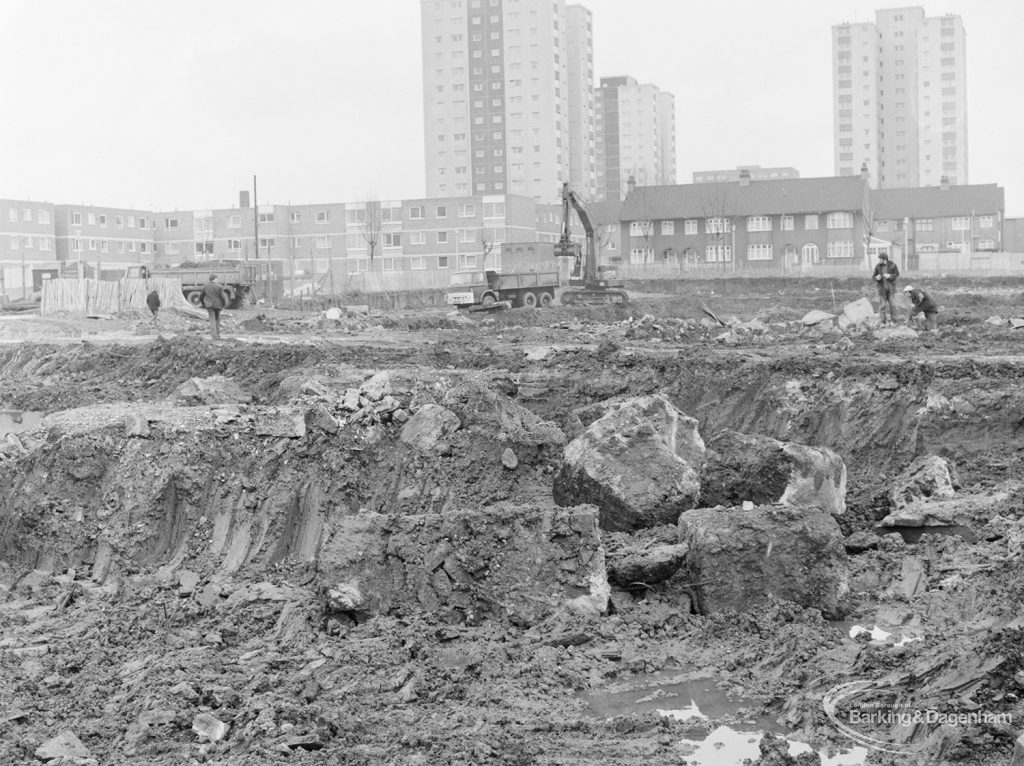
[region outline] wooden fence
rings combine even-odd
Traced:
[[[190,305],[183,295],[180,280],[152,277],[147,280],[136,278],[124,278],[116,280],[61,278],[43,281],[40,314],[52,314],[62,312],[79,313],[87,315],[112,314],[127,311],[149,312],[146,299],[149,292],[156,289],[161,299],[162,309],[174,309],[198,316],[206,316],[203,312]]]

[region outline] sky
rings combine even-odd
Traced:
[[[0,198],[157,210],[231,208],[256,175],[260,204],[298,204],[410,198],[424,195],[420,7],[417,0],[0,0]],[[797,167],[803,177],[832,176],[831,26],[873,20],[875,9],[900,5],[862,0],[582,0],[593,12],[595,77],[630,75],[676,95],[677,182],[690,183],[692,171],[750,165]],[[961,14],[967,34],[969,181],[1004,186],[1007,215],[1024,215],[1023,107],[1017,94],[1024,74],[1024,0],[947,0],[920,4],[928,15]]]

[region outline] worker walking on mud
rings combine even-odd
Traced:
[[[879,260],[873,271],[873,278],[876,283],[880,302],[881,320],[883,324],[896,322],[896,311],[894,299],[895,281],[899,276],[900,272],[896,264],[888,259],[887,254],[881,252],[878,256]],[[888,321],[886,316],[888,308]]]
[[[154,289],[147,296],[146,301],[147,305],[151,312],[153,324],[157,324],[157,318],[158,312],[161,306],[161,302],[158,290]]]
[[[910,314],[911,321],[919,314],[923,314],[926,328],[930,330],[937,330],[937,321],[938,305],[930,295],[922,289],[915,287],[912,285],[906,285],[903,290],[909,297],[912,303]]]
[[[207,283],[203,286],[200,297],[202,305],[207,309],[212,339],[220,339],[220,311],[226,306],[226,301],[223,288],[218,281],[217,275],[211,274]]]

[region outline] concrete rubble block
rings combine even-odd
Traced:
[[[919,333],[911,328],[903,325],[889,326],[881,327],[873,332],[873,336],[876,340],[883,341],[905,340],[919,337]]]
[[[318,404],[307,412],[306,418],[308,427],[318,429],[330,434],[336,434],[340,430],[340,426],[337,420],[326,406],[322,404]]]
[[[994,315],[985,320],[986,323],[995,326],[1003,326],[1007,324],[1006,320],[1004,320],[1000,315]]]
[[[688,545],[687,572],[698,598],[700,611],[707,614],[729,610],[742,611],[761,609],[769,596],[794,602],[803,607],[818,609],[827,617],[840,615],[842,601],[849,592],[847,559],[842,532],[833,517],[817,508],[794,508],[783,506],[759,506],[748,512],[738,508],[690,510],[681,516],[678,523],[682,540]]]
[[[461,422],[454,412],[438,404],[428,403],[419,408],[415,414],[404,424],[400,434],[400,440],[417,451],[425,454],[442,453],[450,446],[447,437],[461,427]]]
[[[377,402],[392,393],[391,377],[389,371],[382,371],[377,373],[363,383],[361,389],[363,394],[372,402]]]
[[[740,505],[747,500],[759,505],[778,503],[794,507],[817,507],[833,515],[844,514],[847,472],[842,458],[831,449],[780,441],[767,436],[743,434],[732,430],[725,430],[715,435],[707,444],[708,450],[706,462],[700,478],[700,505],[707,507]]]
[[[306,435],[306,413],[301,410],[295,410],[283,408],[260,411],[255,417],[254,429],[257,436],[269,436],[289,438],[300,438]]]
[[[196,733],[201,740],[205,740],[211,742],[217,742],[223,739],[227,736],[230,726],[226,723],[221,721],[210,713],[199,713],[193,718],[191,730]]]
[[[501,459],[502,465],[509,470],[514,470],[518,467],[519,463],[518,459],[514,451],[510,448],[505,448],[502,454]]]
[[[252,397],[241,388],[235,381],[220,375],[205,378],[194,377],[181,384],[170,397],[178,404],[185,405],[209,405],[220,404],[249,403]]]
[[[1012,329],[1019,329],[1024,327],[1024,318],[1011,317],[1008,321],[1009,324]]]
[[[34,752],[35,757],[44,762],[61,759],[83,759],[91,757],[90,751],[72,731],[65,730],[42,744]]]
[[[342,517],[334,534],[321,550],[319,569],[325,584],[321,599],[327,613],[352,613],[359,619],[379,614],[419,612],[437,619],[474,624],[485,618],[507,620],[529,626],[563,609],[597,615],[606,612],[610,593],[595,509],[591,507],[565,509],[544,505],[496,505],[483,510],[460,510],[411,516],[364,514]]]
[[[562,466],[554,479],[553,494],[556,503],[563,506],[591,503],[599,507],[601,528],[614,531],[626,531],[675,522],[681,512],[695,506],[700,493],[700,471],[705,455],[705,445],[699,434],[697,421],[676,409],[664,394],[629,399],[594,422],[564,448]]]
[[[128,413],[125,417],[125,437],[149,438],[150,434],[150,429],[148,421],[145,416],[138,413]]]
[[[684,543],[655,545],[648,547],[627,547],[607,556],[608,579],[612,584],[624,587],[634,583],[656,584],[669,579],[682,567],[686,559],[688,548]]]
[[[1021,733],[1016,739],[1014,743],[1014,749],[1010,766],[1024,766],[1024,733]]]
[[[931,499],[952,498],[961,485],[955,466],[952,462],[937,455],[920,455],[895,479],[890,495],[892,506],[895,510],[901,510],[912,504]]]
[[[867,324],[874,324],[877,320],[874,308],[870,300],[864,296],[854,301],[843,306],[842,318],[844,316],[851,326],[861,326]]]
[[[347,388],[343,396],[340,406],[342,409],[353,412],[359,410],[362,406],[360,402],[361,394],[360,390],[355,388]]]
[[[803,316],[801,321],[804,326],[813,326],[828,322],[829,324],[835,319],[836,315],[831,313],[819,310],[812,310]]]

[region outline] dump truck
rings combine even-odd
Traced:
[[[253,288],[259,279],[259,269],[257,264],[239,261],[218,261],[201,263],[187,263],[176,266],[140,266],[129,269],[129,276],[142,277],[153,276],[180,280],[184,297],[196,307],[202,307],[200,297],[202,288],[209,280],[210,275],[216,274],[228,301],[227,308],[234,309],[254,300]]]
[[[554,303],[555,291],[560,285],[558,271],[544,272],[527,272],[504,274],[489,270],[457,272],[452,276],[447,293],[447,304],[462,308],[476,305],[491,306],[500,301],[508,301],[515,307],[546,307]]]

